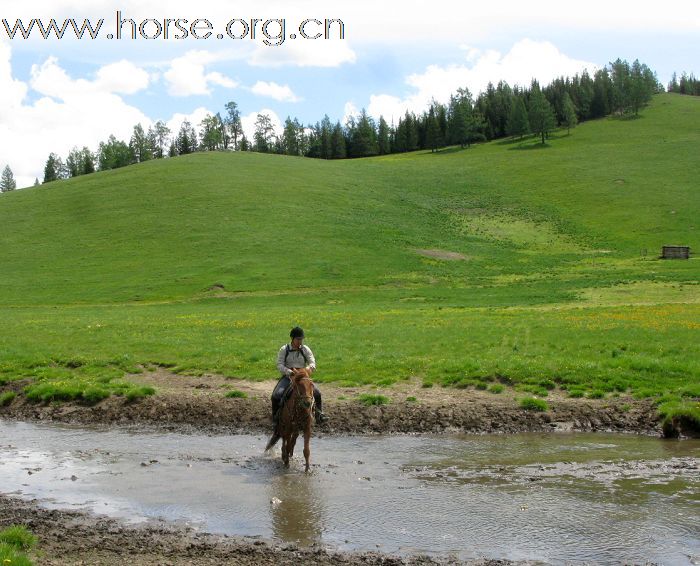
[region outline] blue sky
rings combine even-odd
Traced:
[[[364,107],[375,117],[396,118],[407,109],[421,112],[433,98],[442,102],[459,87],[467,87],[476,95],[490,81],[505,80],[512,84],[528,84],[533,76],[545,83],[557,76],[592,71],[619,57],[648,63],[665,85],[674,71],[700,73],[700,10],[698,2],[671,0],[661,3],[593,0],[580,4],[541,0],[488,3],[447,0],[366,1],[345,2],[302,0],[294,3],[279,1],[200,2],[137,0],[3,0],[0,15],[12,25],[18,17],[26,23],[33,18],[50,19],[105,19],[99,40],[73,39],[71,31],[61,39],[9,39],[0,23],[0,168],[9,163],[21,187],[42,178],[45,159],[53,151],[64,157],[72,147],[86,145],[93,150],[112,133],[127,141],[136,122],[147,126],[160,118],[176,130],[186,116],[196,125],[209,113],[223,112],[225,102],[236,100],[244,117],[244,127],[250,131],[257,112],[269,113],[275,122],[293,116],[308,124],[328,114],[332,120],[341,120]],[[287,40],[280,46],[265,46],[259,27],[256,40],[214,37],[233,19],[285,19],[286,36],[298,32],[298,24],[307,18],[340,18],[345,24],[345,39]],[[208,39],[109,40],[104,36],[114,31],[117,10],[133,21],[205,18],[212,23],[214,36]],[[144,30],[154,35],[157,28],[151,21]],[[272,21],[268,30],[274,36],[280,27]],[[244,27],[238,22],[233,31],[240,35]],[[304,29],[313,33],[314,21]]]

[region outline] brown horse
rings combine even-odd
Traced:
[[[304,434],[304,443],[305,471],[308,472],[310,467],[310,440],[312,427],[314,420],[315,401],[314,396],[314,385],[310,377],[310,372],[302,367],[292,373],[290,386],[292,390],[291,395],[284,402],[277,427],[267,446],[266,450],[272,447],[281,436],[282,440],[282,459],[285,466],[289,467],[289,461],[293,454],[296,441],[301,430]]]

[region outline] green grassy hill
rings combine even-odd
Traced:
[[[304,324],[320,360],[319,379],[374,383],[416,377],[426,382],[472,386],[499,379],[544,393],[539,382],[553,381],[564,387],[592,391],[699,391],[700,265],[697,261],[657,261],[662,244],[684,244],[700,250],[700,98],[660,94],[638,119],[607,119],[583,124],[568,134],[558,131],[544,148],[531,139],[499,141],[474,147],[342,161],[326,161],[261,154],[203,153],[156,161],[0,195],[0,316],[4,322],[0,346],[0,373],[15,377],[40,366],[51,376],[93,375],[143,364],[174,364],[180,371],[215,371],[252,378],[275,377],[273,355],[293,324]]]

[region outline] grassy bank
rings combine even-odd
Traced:
[[[656,258],[663,244],[685,244],[700,250],[700,197],[696,188],[700,142],[700,99],[661,94],[638,120],[607,119],[581,125],[569,136],[558,132],[544,148],[532,140],[497,142],[469,148],[333,162],[270,155],[205,153],[152,162],[0,196],[0,319],[0,383],[27,377],[66,390],[53,398],[49,389],[24,391],[38,399],[70,398],[93,402],[107,394],[143,395],[122,377],[147,365],[164,365],[185,373],[213,372],[253,379],[274,378],[274,353],[295,323],[304,326],[319,361],[318,381],[383,385],[417,376],[426,386],[487,387],[497,383],[542,396],[557,387],[575,396],[654,395],[662,403],[696,413],[700,384],[700,265],[697,260],[663,261]]]

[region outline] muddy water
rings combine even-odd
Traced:
[[[339,437],[315,438],[312,443],[313,473],[304,475],[300,453],[291,469],[282,469],[278,452],[269,457],[261,453],[266,440],[263,436],[205,436],[130,430],[104,430],[0,421],[0,491],[39,499],[47,506],[85,509],[135,522],[158,518],[188,524],[203,531],[250,536],[308,545],[315,543],[341,550],[376,550],[404,554],[420,552],[463,559],[483,557],[554,562],[657,562],[665,564],[698,564],[700,560],[700,441],[664,441],[648,437],[598,434],[525,434],[510,436]]]

